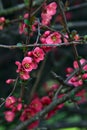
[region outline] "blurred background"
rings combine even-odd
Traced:
[[[85,102],[79,105],[80,107],[78,108],[72,103],[67,102],[62,110],[58,111],[58,115],[57,113],[53,118],[48,121],[42,121],[40,125],[41,130],[87,130],[87,102]],[[50,72],[51,70],[55,71],[58,75],[60,75],[64,78],[66,78],[66,74],[65,71],[66,67],[72,66],[72,64],[74,60],[73,52],[71,47],[60,47],[62,48],[57,48],[51,52],[47,54],[46,61],[43,73],[38,84],[38,90],[37,90],[41,97],[44,94],[43,89],[40,89],[44,82],[46,82],[49,84],[54,81],[51,76]],[[9,94],[11,91],[13,86],[9,85],[8,85],[4,82],[9,78],[16,78],[17,74],[16,73],[16,68],[15,61],[17,60],[21,61],[23,54],[22,50],[18,49],[9,50],[9,49],[0,48],[0,98],[6,98]],[[87,0],[67,0],[63,0],[63,3],[66,4],[66,1],[69,6],[69,11],[66,11],[66,17],[68,22],[68,26],[70,30],[70,31],[75,30],[77,31],[80,36],[86,35],[87,33]],[[26,12],[26,6],[27,0],[0,0],[0,16],[4,16],[5,18],[10,20],[20,18],[18,17]],[[10,45],[14,45],[18,43],[22,43],[25,42],[26,38],[25,34],[20,35],[18,29],[20,24],[16,23],[15,24],[11,24],[6,26],[3,30],[0,30],[0,44]],[[0,117],[0,130],[11,130],[17,121],[14,121],[16,122],[10,124],[5,122],[2,112],[4,109],[4,107],[1,108]],[[87,59],[87,46],[85,45],[81,45],[77,47],[79,55],[86,59]],[[60,32],[63,28],[60,22],[59,15],[59,13],[57,17],[56,15],[54,19],[56,24],[53,24],[53,20],[52,23],[52,27]],[[28,86],[32,86],[36,78],[36,76],[41,64],[40,64],[37,71],[32,72],[32,74],[33,78],[31,80],[28,85]],[[34,0],[33,3],[33,8],[35,9],[44,1],[42,0]],[[40,12],[39,12],[35,15],[40,18]],[[32,41],[31,39],[31,44],[33,44],[33,43],[34,38]],[[48,3],[52,1],[48,0]],[[18,94],[18,89],[17,91],[17,96]],[[62,129],[65,128],[67,129]]]

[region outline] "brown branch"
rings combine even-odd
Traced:
[[[29,104],[32,99],[34,95],[35,91],[38,86],[38,84],[40,81],[43,70],[46,62],[46,58],[45,58],[42,63],[37,75],[36,80],[33,87],[32,88],[32,89],[29,96]]]
[[[79,44],[83,45],[87,44],[87,42],[85,42],[81,40],[77,41],[72,41],[68,43],[62,43],[58,44],[60,43],[50,44],[51,43],[47,44],[43,44],[41,43],[35,44],[31,44],[27,45],[23,44],[19,46],[17,45],[6,45],[0,44],[0,48],[13,49],[17,49],[23,48],[27,47],[25,48],[31,47],[35,47],[39,46],[40,47],[44,46],[49,47],[57,47],[66,46],[66,47],[74,44],[77,45],[81,45]]]
[[[66,79],[63,84],[61,82],[61,85],[56,92],[54,96],[53,100],[57,99],[58,94],[59,94],[63,87],[63,85],[64,83],[66,87],[67,86],[67,82],[78,72],[79,72],[79,68],[78,68],[76,69],[75,70],[75,71],[71,73],[69,77],[67,78]],[[87,62],[86,62],[82,64],[81,67],[84,67],[87,63]],[[57,76],[57,78],[58,78],[58,77]]]

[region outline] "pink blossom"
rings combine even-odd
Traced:
[[[37,47],[33,50],[33,54],[35,62],[39,63],[39,62],[43,60],[44,58],[45,53],[44,53],[43,49],[42,49],[38,47]]]
[[[4,23],[6,20],[4,17],[0,17],[0,23]]]
[[[25,19],[28,19],[29,15],[29,13],[25,13],[24,16]]]
[[[35,98],[32,102],[31,101],[30,108],[35,110],[37,112],[41,111],[42,107],[43,107],[41,102],[39,98]]]
[[[83,85],[83,80],[87,79],[87,74],[86,73],[80,75],[80,74],[77,74],[73,76],[73,77],[67,82],[74,85],[76,87]],[[68,71],[66,71],[68,74],[67,74],[67,78],[70,75],[70,72],[69,71],[73,71],[74,69],[78,69],[79,68],[78,62],[76,61],[73,62],[73,67],[74,67],[74,69],[73,68],[68,69]],[[85,59],[82,58],[82,59],[80,59],[80,64],[83,65],[86,61]],[[87,64],[84,67],[82,67],[83,71],[87,71]],[[82,79],[83,79],[83,80]]]
[[[17,106],[17,111],[21,111],[23,105],[21,104],[23,103],[18,103]]]
[[[14,96],[11,96],[7,98],[5,103],[5,107],[8,108],[12,108],[14,104],[15,104],[17,100]]]
[[[47,14],[54,15],[56,14],[56,10],[57,6],[56,2],[53,2],[48,5],[47,6]]]
[[[73,65],[75,69],[79,68],[78,63],[77,61],[74,61]],[[85,59],[81,59],[80,62],[81,65],[87,61]],[[84,67],[85,67],[85,66],[84,65]]]
[[[83,79],[87,79],[87,73],[84,73],[82,76]]]
[[[51,34],[46,38],[46,43],[51,44],[56,44],[54,43],[58,44],[62,42],[61,39],[61,35],[57,32],[55,32]]]
[[[48,30],[44,32],[43,37],[48,37],[50,35],[51,31]]]
[[[15,117],[15,113],[11,111],[6,111],[5,113],[4,111],[6,121],[11,122],[13,121]]]
[[[66,69],[66,73],[70,73],[69,74],[73,72],[73,68],[69,67]]]
[[[42,24],[46,25],[50,24],[50,22],[52,18],[52,16],[56,14],[56,10],[57,6],[56,2],[53,2],[47,5],[45,4],[43,8],[43,12],[41,13],[42,23]]]
[[[35,115],[35,111],[33,109],[27,108],[25,109],[24,110],[21,115],[20,118],[21,121],[25,121],[25,120],[29,119]]]
[[[52,19],[52,16],[46,13],[42,13],[41,15],[42,19],[42,24],[44,25],[48,25],[49,24],[51,19]]]
[[[47,96],[45,96],[41,98],[41,103],[42,101],[43,106],[46,106],[50,104],[51,103],[51,99]]]
[[[21,69],[19,73],[21,79],[26,80],[28,80],[30,77],[29,73],[23,69]]]
[[[28,72],[32,71],[33,67],[34,69],[33,59],[30,57],[24,57],[24,59],[22,61],[22,65],[25,71]]]
[[[0,17],[0,30],[3,30],[4,24],[6,20],[4,17]]]
[[[18,61],[15,62],[15,63],[18,67],[19,68],[15,71],[18,73],[20,72],[21,68],[21,63]]]
[[[78,101],[77,102],[78,104],[82,103],[86,101],[86,91],[84,89],[82,90],[75,95],[76,97],[80,97],[82,98]]]
[[[16,80],[14,79],[9,79],[5,81],[7,82],[5,83],[10,84],[12,83]]]
[[[80,38],[80,37],[77,33],[74,37],[74,38],[77,42]]]

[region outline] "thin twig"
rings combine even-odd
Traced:
[[[76,69],[75,70],[75,71],[71,73],[69,77],[67,78],[66,79],[64,82],[66,85],[68,81],[78,72],[79,72],[79,68],[78,68]],[[63,87],[63,85],[61,85],[56,92],[54,96],[53,100],[57,99],[58,95],[62,89]],[[80,66],[83,67],[87,64],[87,63],[87,61]]]
[[[87,44],[87,42],[85,42],[81,40],[77,41],[72,41],[68,43],[62,43],[58,44],[60,43],[50,44],[51,43],[47,44],[43,44],[41,43],[35,44],[31,44],[27,45],[23,44],[19,46],[20,45],[6,45],[0,44],[0,48],[13,49],[17,49],[24,48],[27,47],[25,48],[31,47],[35,47],[39,46],[40,47],[44,46],[49,47],[56,47],[67,46],[65,47],[75,44],[75,45],[79,45],[82,44],[80,45],[84,44],[83,45]]]
[[[15,82],[12,90],[9,95],[8,95],[4,101],[0,106],[0,109],[5,103],[7,98],[11,96],[13,93],[15,91],[18,80],[19,77],[18,76],[15,80]]]
[[[38,84],[40,81],[43,70],[46,62],[46,58],[45,58],[42,63],[41,66],[41,67],[38,72],[35,83],[34,82],[34,86],[33,86],[29,96],[29,104],[30,102],[31,101],[33,96],[34,96],[35,91],[38,86]]]

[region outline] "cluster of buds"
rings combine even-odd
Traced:
[[[29,18],[29,13],[25,13],[23,17],[24,21],[23,19],[21,23],[20,21],[19,28],[19,32],[20,34],[25,33],[23,34],[28,35],[28,30],[31,31],[31,36],[33,33],[34,31],[35,33],[38,23],[38,22],[34,20],[34,21],[31,22],[33,23],[30,23]],[[30,24],[31,24],[31,25],[30,26]]]

